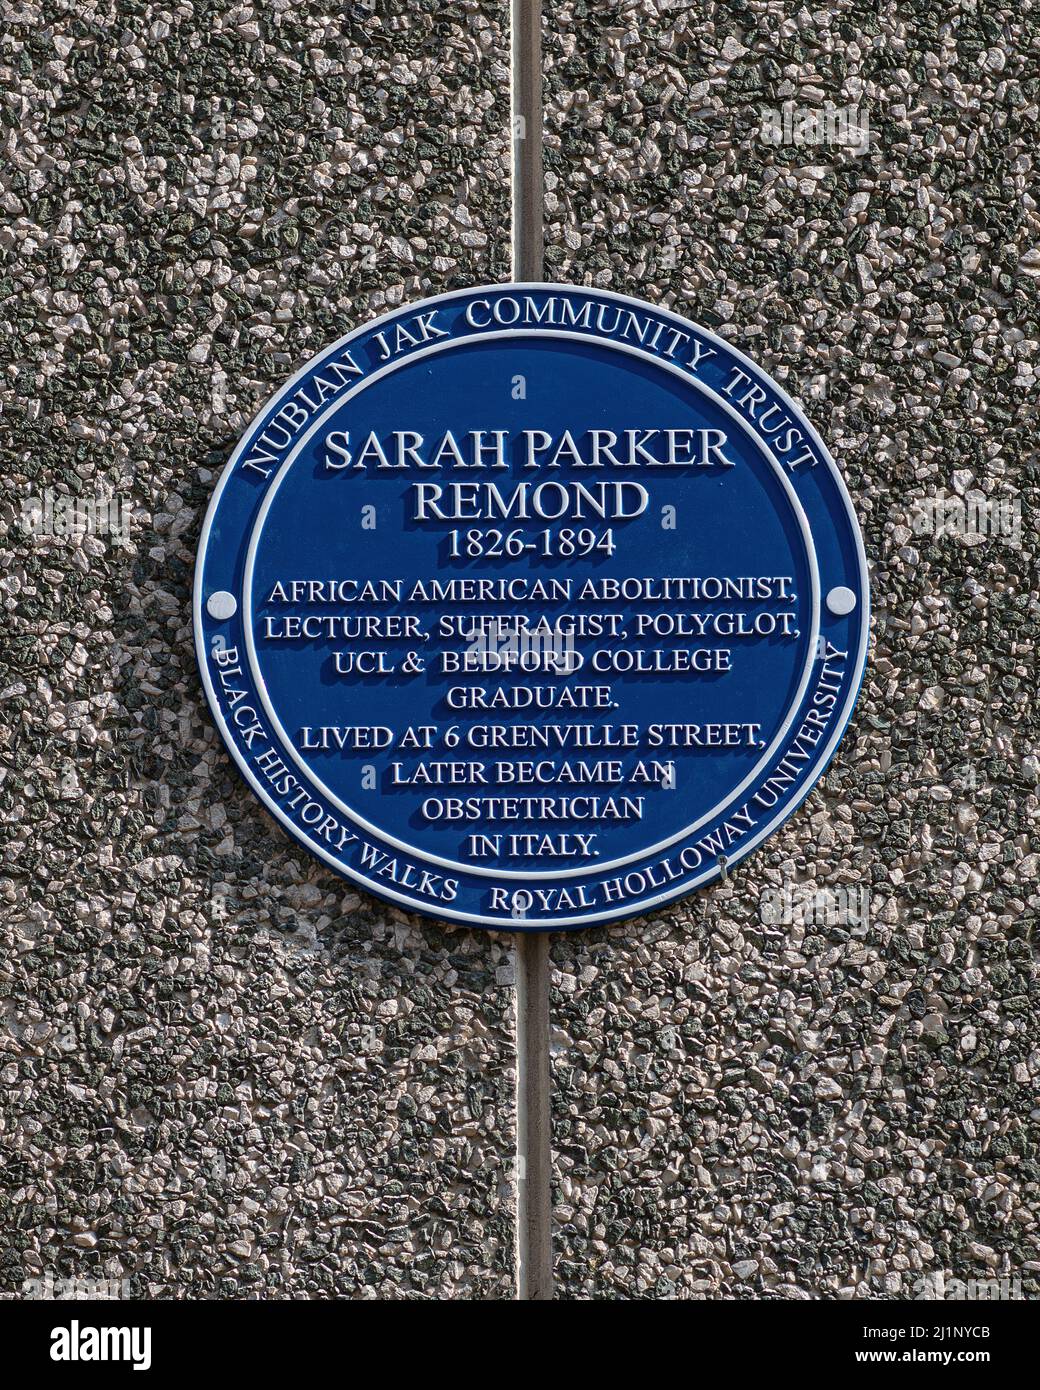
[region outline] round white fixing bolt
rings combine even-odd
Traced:
[[[836,586],[827,593],[826,600],[826,605],[831,614],[835,616],[845,616],[849,614],[855,609],[857,602],[856,594],[849,588],[844,586]]]
[[[209,597],[206,605],[208,614],[213,618],[219,621],[223,621],[231,618],[236,614],[238,607],[237,601],[234,595],[227,591],[215,591]]]

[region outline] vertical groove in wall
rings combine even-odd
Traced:
[[[517,1083],[517,1297],[522,1300],[544,1300],[552,1298],[551,1181],[549,1030],[549,936],[543,932],[516,935]]]
[[[552,1298],[550,1101],[548,984],[549,978],[548,937],[540,932],[516,936],[517,1203],[517,1297],[521,1300],[544,1300]],[[541,280],[543,272],[542,78],[541,69],[541,0],[512,0],[512,259],[514,280]]]
[[[541,51],[541,0],[511,0],[512,55],[512,225],[513,277],[519,281],[542,280],[543,274],[542,66]]]

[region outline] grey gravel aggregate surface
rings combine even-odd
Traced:
[[[613,288],[668,305],[724,335],[800,397],[843,470],[863,527],[872,570],[874,645],[860,704],[834,764],[799,812],[723,885],[641,923],[555,938],[554,1056],[558,1294],[564,1297],[882,1298],[914,1295],[923,1280],[1017,1280],[1023,1297],[1040,1292],[1037,917],[1037,370],[1040,251],[1036,167],[1040,23],[1033,7],[954,5],[612,4],[549,0],[546,13],[547,277]],[[917,534],[913,518],[939,493],[1017,503],[1021,537]],[[866,149],[770,143],[760,137],[764,111],[824,111],[827,105],[856,110],[871,132]],[[867,893],[866,921],[770,923],[764,891],[794,894]]]
[[[385,309],[439,290],[508,277],[508,13],[493,1],[240,6],[2,3],[0,309],[5,466],[0,486],[0,809],[5,827],[0,872],[0,1292],[11,1298],[40,1276],[126,1279],[128,1293],[153,1297],[510,1298],[513,1278],[513,968],[505,940],[425,922],[363,897],[291,844],[243,786],[211,727],[194,666],[189,609],[195,542],[214,482],[240,431],[271,392],[324,343]],[[892,1298],[912,1293],[923,1277],[1008,1280],[1027,1298],[1040,1293],[1038,882],[1036,351],[1040,335],[1036,155],[1040,22],[1030,6],[610,4],[546,1],[547,278],[606,286],[668,305],[728,337],[801,398],[845,472],[873,566],[874,646],[860,707],[833,766],[797,815],[723,885],[641,921],[552,939],[558,1293],[563,1298]],[[867,149],[772,145],[761,138],[762,110],[829,102],[868,113]],[[26,499],[104,494],[127,500],[128,539],[27,535]],[[913,509],[941,494],[1017,504],[1020,538],[922,534]],[[763,908],[763,890],[867,893],[863,920],[774,922]]]
[[[323,344],[401,301],[508,274],[508,68],[502,4],[232,5],[194,4],[4,4],[0,48],[3,142],[0,320],[5,338],[3,507],[0,803],[7,829],[2,864],[0,1289],[17,1296],[27,1279],[112,1279],[144,1297],[511,1297],[513,1024],[510,956],[494,938],[422,922],[364,898],[296,848],[262,812],[224,752],[205,706],[192,650],[190,599],[196,540],[216,478],[238,435],[271,392]],[[128,537],[27,535],[22,508],[47,493],[124,498],[131,514]]]

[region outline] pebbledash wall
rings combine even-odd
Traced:
[[[8,528],[2,587],[10,633],[3,657],[4,809],[12,819],[4,865],[3,1059],[4,1288],[44,1274],[130,1279],[130,1293],[155,1297],[510,1297],[512,1292],[513,1026],[509,944],[406,916],[360,896],[293,845],[262,812],[222,749],[202,694],[192,646],[190,599],[197,536],[218,472],[250,417],[304,359],[345,330],[408,298],[508,275],[508,16],[500,3],[362,5],[181,3],[91,4],[4,6],[5,170],[8,204],[0,316],[15,334],[4,419],[16,437],[4,479]],[[92,497],[115,474],[114,493],[133,502],[128,545],[27,538],[17,521],[25,497],[55,487]]]
[[[363,897],[288,842],[245,790],[212,730],[193,663],[189,601],[195,544],[212,485],[240,430],[269,393],[325,341],[400,301],[508,275],[508,7],[489,1],[230,5],[3,4],[0,323],[13,340],[4,387],[2,708],[4,845],[0,1033],[0,1288],[17,1298],[30,1280],[123,1279],[129,1297],[512,1297],[513,1292],[513,990],[510,940],[426,923]],[[673,306],[750,353],[802,398],[847,475],[872,557],[875,644],[860,707],[832,769],[796,816],[723,885],[645,919],[552,940],[556,1289],[562,1298],[885,1298],[922,1292],[925,1280],[998,1280],[1027,1298],[1039,1294],[1037,867],[1035,364],[1040,328],[1035,160],[1040,26],[1031,12],[988,4],[937,5],[607,4],[546,3],[547,278],[602,285]],[[976,489],[1017,506],[1021,532],[965,538],[914,524],[924,508]],[[762,124],[834,103],[870,126],[866,145],[772,143]],[[62,494],[125,500],[129,532],[70,541],[40,522]],[[851,893],[859,914],[784,921],[815,889]]]

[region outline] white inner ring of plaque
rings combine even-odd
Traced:
[[[243,576],[242,619],[248,659],[261,702],[286,751],[297,767],[332,805],[375,838],[428,863],[463,873],[498,879],[544,880],[586,876],[629,864],[656,853],[685,838],[723,812],[753,782],[785,738],[804,697],[815,661],[820,617],[820,582],[814,543],[802,505],[772,449],[734,407],[679,366],[665,361],[635,346],[596,338],[598,344],[635,356],[672,373],[707,396],[734,420],[744,435],[750,435],[775,472],[785,492],[803,538],[811,579],[811,627],[806,659],[798,689],[788,708],[785,721],[762,757],[745,779],[702,817],[674,835],[621,858],[562,870],[513,870],[479,867],[427,853],[367,821],[359,812],[339,799],[301,757],[274,710],[262,676],[254,644],[252,601],[253,574],[260,537],[272,502],[285,476],[306,444],[341,407],[375,382],[419,358],[475,342],[507,338],[530,337],[565,339],[589,344],[588,335],[562,330],[526,328],[483,331],[417,350],[398,363],[389,363],[342,394],[315,420],[290,451],[269,486],[252,529]]]

